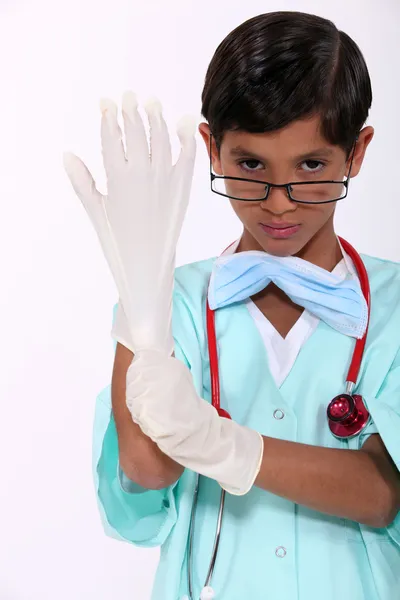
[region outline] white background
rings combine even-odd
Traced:
[[[0,0],[0,54],[1,58],[0,139],[1,212],[0,227],[1,292],[0,297],[0,386],[1,404],[0,443],[0,600],[148,600],[159,551],[141,550],[105,537],[100,524],[91,478],[91,432],[95,395],[109,383],[112,364],[112,346],[109,334],[112,308],[117,295],[92,228],[62,169],[62,150],[72,150],[85,159],[101,186],[104,182],[99,145],[99,98],[107,95],[119,101],[125,88],[136,90],[142,100],[154,94],[161,98],[171,130],[183,112],[200,112],[200,95],[208,62],[221,39],[246,18],[272,10],[303,10],[330,18],[358,42],[366,57],[373,82],[374,103],[370,121],[377,131],[361,174],[352,184],[349,199],[338,210],[337,230],[361,251],[396,260],[400,259],[399,224],[400,220],[398,126],[400,71],[397,67],[399,52],[400,3],[396,0],[340,0],[244,1],[136,0],[34,0]],[[206,151],[199,145],[192,199],[179,247],[178,264],[217,254],[241,231],[228,203],[210,195]]]

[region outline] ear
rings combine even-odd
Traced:
[[[353,160],[352,168],[350,177],[352,178],[358,175],[361,169],[364,159],[367,148],[369,144],[372,140],[374,135],[374,130],[372,126],[368,126],[363,128],[359,135],[358,139],[355,146]],[[348,167],[349,169],[352,156],[351,154],[348,161]]]
[[[222,172],[220,157],[220,153],[219,153],[216,145],[215,138],[211,134],[210,126],[206,123],[201,123],[199,126],[199,131],[205,143],[208,154],[210,158],[210,139],[211,141],[211,159],[213,168],[216,174],[220,175],[224,174]]]

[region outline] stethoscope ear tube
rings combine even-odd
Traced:
[[[221,408],[220,403],[220,384],[219,377],[218,354],[215,323],[215,311],[210,310],[208,299],[206,301],[206,322],[208,345],[210,367],[211,391],[212,404],[217,411],[220,417],[231,418],[228,412]]]
[[[368,307],[368,321],[366,330],[363,337],[359,340],[357,340],[351,362],[346,381],[356,384],[361,366],[363,356],[367,338],[370,318],[371,306],[371,297],[368,273],[362,260],[358,253],[351,244],[342,238],[338,237],[339,240],[343,248],[353,261],[355,267],[359,278],[360,286]]]

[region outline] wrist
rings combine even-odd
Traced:
[[[224,479],[218,479],[219,483],[224,490],[231,494],[240,496],[248,493],[255,483],[260,471],[262,463],[264,451],[264,440],[262,435],[256,431],[232,421],[226,421],[227,434],[232,440],[232,446],[228,453],[225,467],[223,473]]]

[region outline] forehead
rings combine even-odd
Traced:
[[[255,134],[242,131],[229,131],[224,134],[223,140],[220,152],[232,154],[239,154],[241,148],[257,155],[264,156],[284,157],[289,159],[308,154],[316,150],[325,150],[327,156],[333,156],[341,151],[341,149],[329,143],[322,135],[320,125],[320,119],[317,115],[308,119],[298,120],[279,130],[272,132]]]

